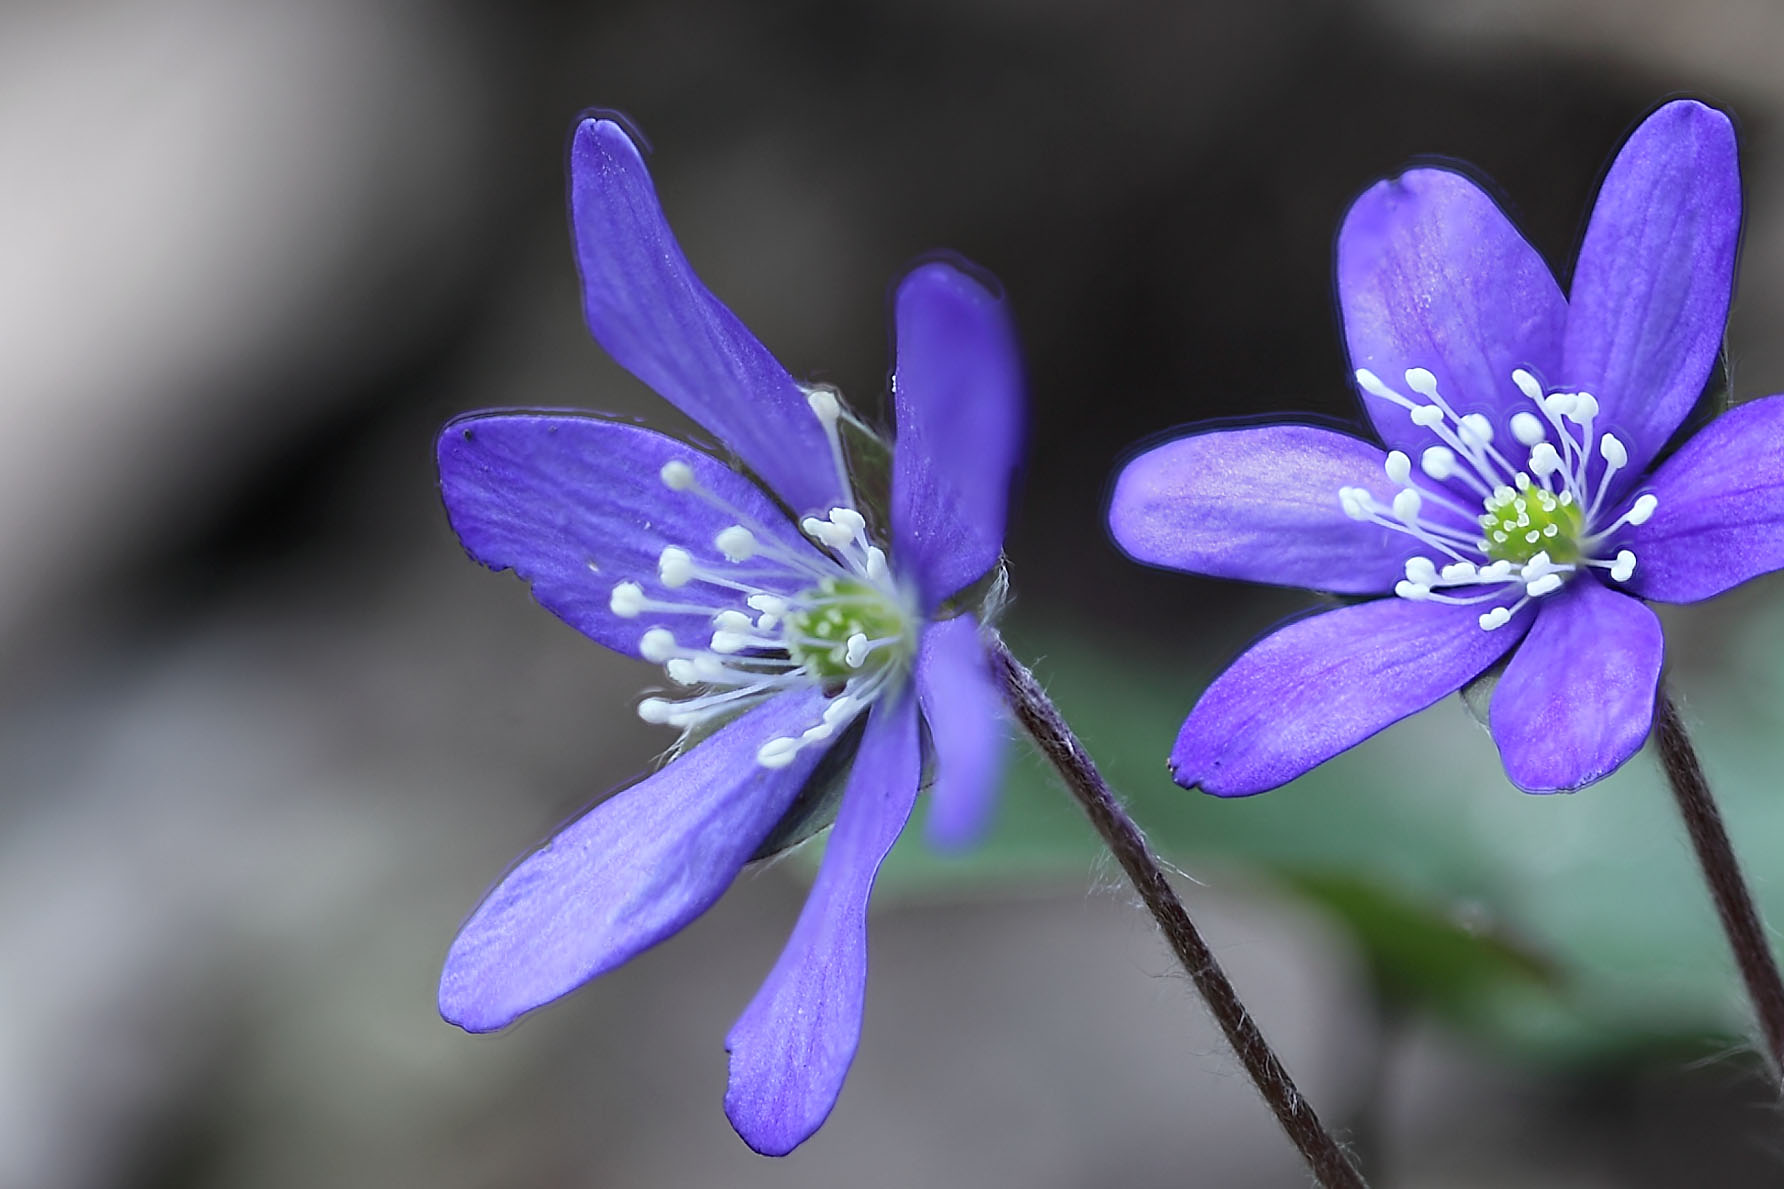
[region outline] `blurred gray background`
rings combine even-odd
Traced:
[[[503,404],[600,408],[682,425],[585,335],[562,211],[562,146],[581,108],[623,109],[655,144],[652,167],[672,221],[702,275],[797,375],[834,381],[871,411],[885,382],[887,286],[923,251],[954,248],[1002,277],[1025,339],[1035,413],[1026,485],[1009,543],[1018,598],[1009,630],[1062,698],[1118,717],[1086,734],[1188,875],[1182,889],[1302,1085],[1388,1186],[1774,1185],[1784,1173],[1784,1124],[1750,1073],[1739,993],[1666,807],[1639,773],[1536,808],[1498,777],[1489,748],[1453,704],[1389,733],[1320,784],[1207,808],[1163,779],[1170,731],[1214,666],[1305,599],[1130,566],[1100,528],[1104,483],[1132,444],[1191,419],[1288,411],[1353,416],[1329,288],[1331,237],[1350,197],[1422,152],[1462,157],[1495,179],[1535,243],[1565,268],[1600,171],[1622,136],[1661,97],[1683,90],[1728,106],[1741,123],[1749,208],[1731,351],[1740,396],[1784,389],[1783,7],[1599,0],[781,3],[423,3],[400,0],[11,0],[0,12],[0,642],[0,1186],[1298,1186],[1306,1176],[1071,806],[1027,767],[988,859],[907,861],[880,897],[864,1044],[826,1129],[783,1162],[750,1154],[723,1118],[724,1036],[793,923],[806,870],[797,861],[752,874],[686,933],[501,1036],[470,1038],[437,1019],[436,969],[459,922],[514,857],[647,764],[668,740],[630,711],[648,668],[601,651],[462,555],[437,504],[430,443],[447,416]],[[1729,724],[1704,743],[1765,894],[1784,889],[1784,829],[1773,800],[1784,636],[1774,580],[1667,618],[1675,678],[1691,708]],[[1443,976],[1401,969],[1306,874],[1383,880],[1405,904],[1515,954],[1555,1014],[1621,1003],[1615,1037],[1533,1028],[1539,1009],[1447,1013]],[[1385,820],[1378,793],[1412,758],[1438,849]],[[1130,715],[1100,696],[1143,671],[1159,699]],[[1636,875],[1603,913],[1569,890]],[[1354,824],[1291,842],[1299,812]]]

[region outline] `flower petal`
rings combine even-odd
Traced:
[[[1740,180],[1734,130],[1724,113],[1689,100],[1663,105],[1637,128],[1618,154],[1601,187],[1582,245],[1574,274],[1561,373],[1550,378],[1590,392],[1599,400],[1599,428],[1616,430],[1629,452],[1628,476],[1637,476],[1686,416],[1702,390],[1721,347],[1732,289],[1741,215]]]
[[[1110,528],[1119,546],[1137,561],[1190,572],[1352,594],[1388,592],[1403,577],[1406,559],[1430,551],[1406,534],[1347,517],[1340,504],[1341,487],[1364,487],[1383,505],[1390,505],[1398,489],[1384,474],[1385,451],[1373,444],[1322,428],[1297,425],[1272,426],[1204,431],[1155,447],[1128,463],[1117,479],[1109,513]]]
[[[1755,576],[1784,567],[1784,396],[1771,396],[1733,408],[1703,428],[1640,486],[1659,500],[1655,513],[1643,526],[1625,529],[1619,541],[1637,555],[1635,573],[1624,586],[1641,597],[1668,602],[1689,602],[1711,597]]]
[[[1510,780],[1529,793],[1577,789],[1607,776],[1638,751],[1650,730],[1664,649],[1661,626],[1655,614],[1640,601],[1608,589],[1589,576],[1574,580],[1564,592],[1542,602],[1533,625],[1494,689],[1489,712],[1490,728]]]
[[[1169,763],[1177,783],[1220,796],[1246,795],[1276,788],[1467,683],[1517,643],[1530,618],[1526,611],[1498,630],[1483,630],[1478,623],[1481,606],[1458,606],[1389,598],[1318,614],[1292,623],[1255,644],[1209,686],[1183,725]]]
[[[726,1038],[731,1060],[725,1110],[741,1137],[756,1151],[769,1155],[785,1155],[814,1133],[831,1111],[858,1044],[867,967],[865,910],[878,867],[905,825],[916,796],[920,765],[916,700],[907,696],[875,708],[819,872],[790,940],[764,984]]]
[[[949,263],[931,262],[911,272],[900,285],[896,297],[896,365],[892,387],[896,419],[892,514],[895,561],[918,577],[925,612],[990,571],[1001,553],[1010,487],[1023,436],[1022,375],[1013,327],[1001,298]]]
[[[779,695],[726,726],[654,774],[596,806],[515,867],[468,920],[451,947],[440,981],[439,1008],[445,1019],[472,1032],[490,1031],[602,974],[679,930],[716,901],[792,801],[822,752],[809,748],[783,769],[758,766],[755,752],[768,738],[798,733],[821,715],[823,696],[816,688]]]
[[[1426,368],[1436,377],[1438,391],[1458,414],[1482,412],[1507,436],[1510,415],[1529,406],[1510,378],[1514,368],[1530,368],[1540,377],[1553,377],[1559,358],[1567,306],[1549,268],[1488,195],[1461,174],[1425,167],[1376,184],[1351,205],[1337,244],[1337,286],[1351,367],[1373,371],[1386,385],[1422,404],[1403,381],[1407,369]],[[1364,408],[1386,443],[1415,457],[1436,438],[1412,423],[1406,410],[1380,398],[1363,395]]]
[[[916,666],[916,685],[937,761],[927,821],[927,836],[936,846],[952,849],[968,846],[982,837],[991,820],[1000,773],[1004,739],[1001,692],[992,677],[976,618],[969,614],[931,625],[925,632]]]
[[[777,360],[693,272],[666,221],[647,168],[628,134],[612,120],[587,119],[577,128],[570,151],[569,202],[587,320],[594,337],[622,365],[727,445],[799,514],[832,507],[842,496],[827,440],[801,389]]]
[[[696,560],[718,569],[727,565],[713,538],[744,515],[757,535],[800,557],[824,564],[816,550],[757,487],[722,463],[677,440],[643,428],[577,414],[491,413],[456,419],[443,430],[436,447],[443,498],[452,526],[471,556],[493,569],[511,569],[531,584],[534,598],[560,618],[610,648],[635,656],[645,631],[663,626],[689,642],[711,632],[710,611],[645,613],[631,618],[615,615],[610,606],[616,584],[636,581],[650,599],[703,608],[735,607],[738,594],[697,581],[677,589],[666,589],[658,579],[658,556],[670,544],[689,550]],[[693,491],[671,491],[660,478],[664,463],[686,462],[702,489],[730,507],[723,510]],[[785,594],[799,589],[804,580],[790,572],[778,582],[773,576],[756,580]]]

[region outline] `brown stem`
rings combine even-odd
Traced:
[[[1183,906],[1133,820],[1127,814],[1081,744],[1032,675],[999,641],[992,648],[993,665],[1018,720],[1063,778],[1123,868],[1207,1004],[1250,1077],[1317,1178],[1326,1189],[1366,1189],[1364,1181],[1305,1100],[1254,1022]]]
[[[1699,761],[1664,682],[1658,692],[1656,735],[1662,765],[1673,791],[1764,1034],[1768,1060],[1775,1081],[1784,1067],[1784,984],[1764,928]]]

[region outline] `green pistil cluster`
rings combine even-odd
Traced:
[[[1564,564],[1578,561],[1582,557],[1577,542],[1583,527],[1582,512],[1570,492],[1554,493],[1533,484],[1526,473],[1517,474],[1517,487],[1500,486],[1485,500],[1485,513],[1479,517],[1485,551],[1493,559],[1524,563],[1544,552],[1552,562]]]
[[[814,676],[825,681],[846,679],[862,673],[881,670],[908,659],[911,630],[905,610],[882,589],[863,580],[849,577],[830,577],[798,599],[805,609],[792,612],[786,619],[785,641],[790,657]]]

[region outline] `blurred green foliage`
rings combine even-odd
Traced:
[[[1203,884],[1297,897],[1340,924],[1355,942],[1386,1008],[1428,1011],[1492,1043],[1544,1060],[1626,1058],[1654,1050],[1725,1043],[1748,1029],[1742,991],[1669,794],[1648,751],[1606,781],[1575,795],[1530,796],[1505,781],[1490,739],[1457,698],[1447,699],[1281,789],[1258,797],[1224,800],[1179,789],[1168,780],[1163,762],[1183,716],[1211,672],[1186,672],[1156,651],[1100,644],[1070,630],[1036,624],[1010,633],[1017,655],[1042,658],[1035,669],[1160,852]],[[1733,669],[1711,684],[1696,679],[1683,689],[1685,713],[1768,919],[1784,921],[1784,806],[1775,775],[1784,747],[1784,644],[1784,613],[1762,612],[1739,621],[1726,651]],[[997,825],[986,846],[965,855],[936,854],[911,829],[886,866],[883,894],[962,894],[1036,878],[1114,878],[1112,867],[1076,805],[1029,748],[1017,744]]]

